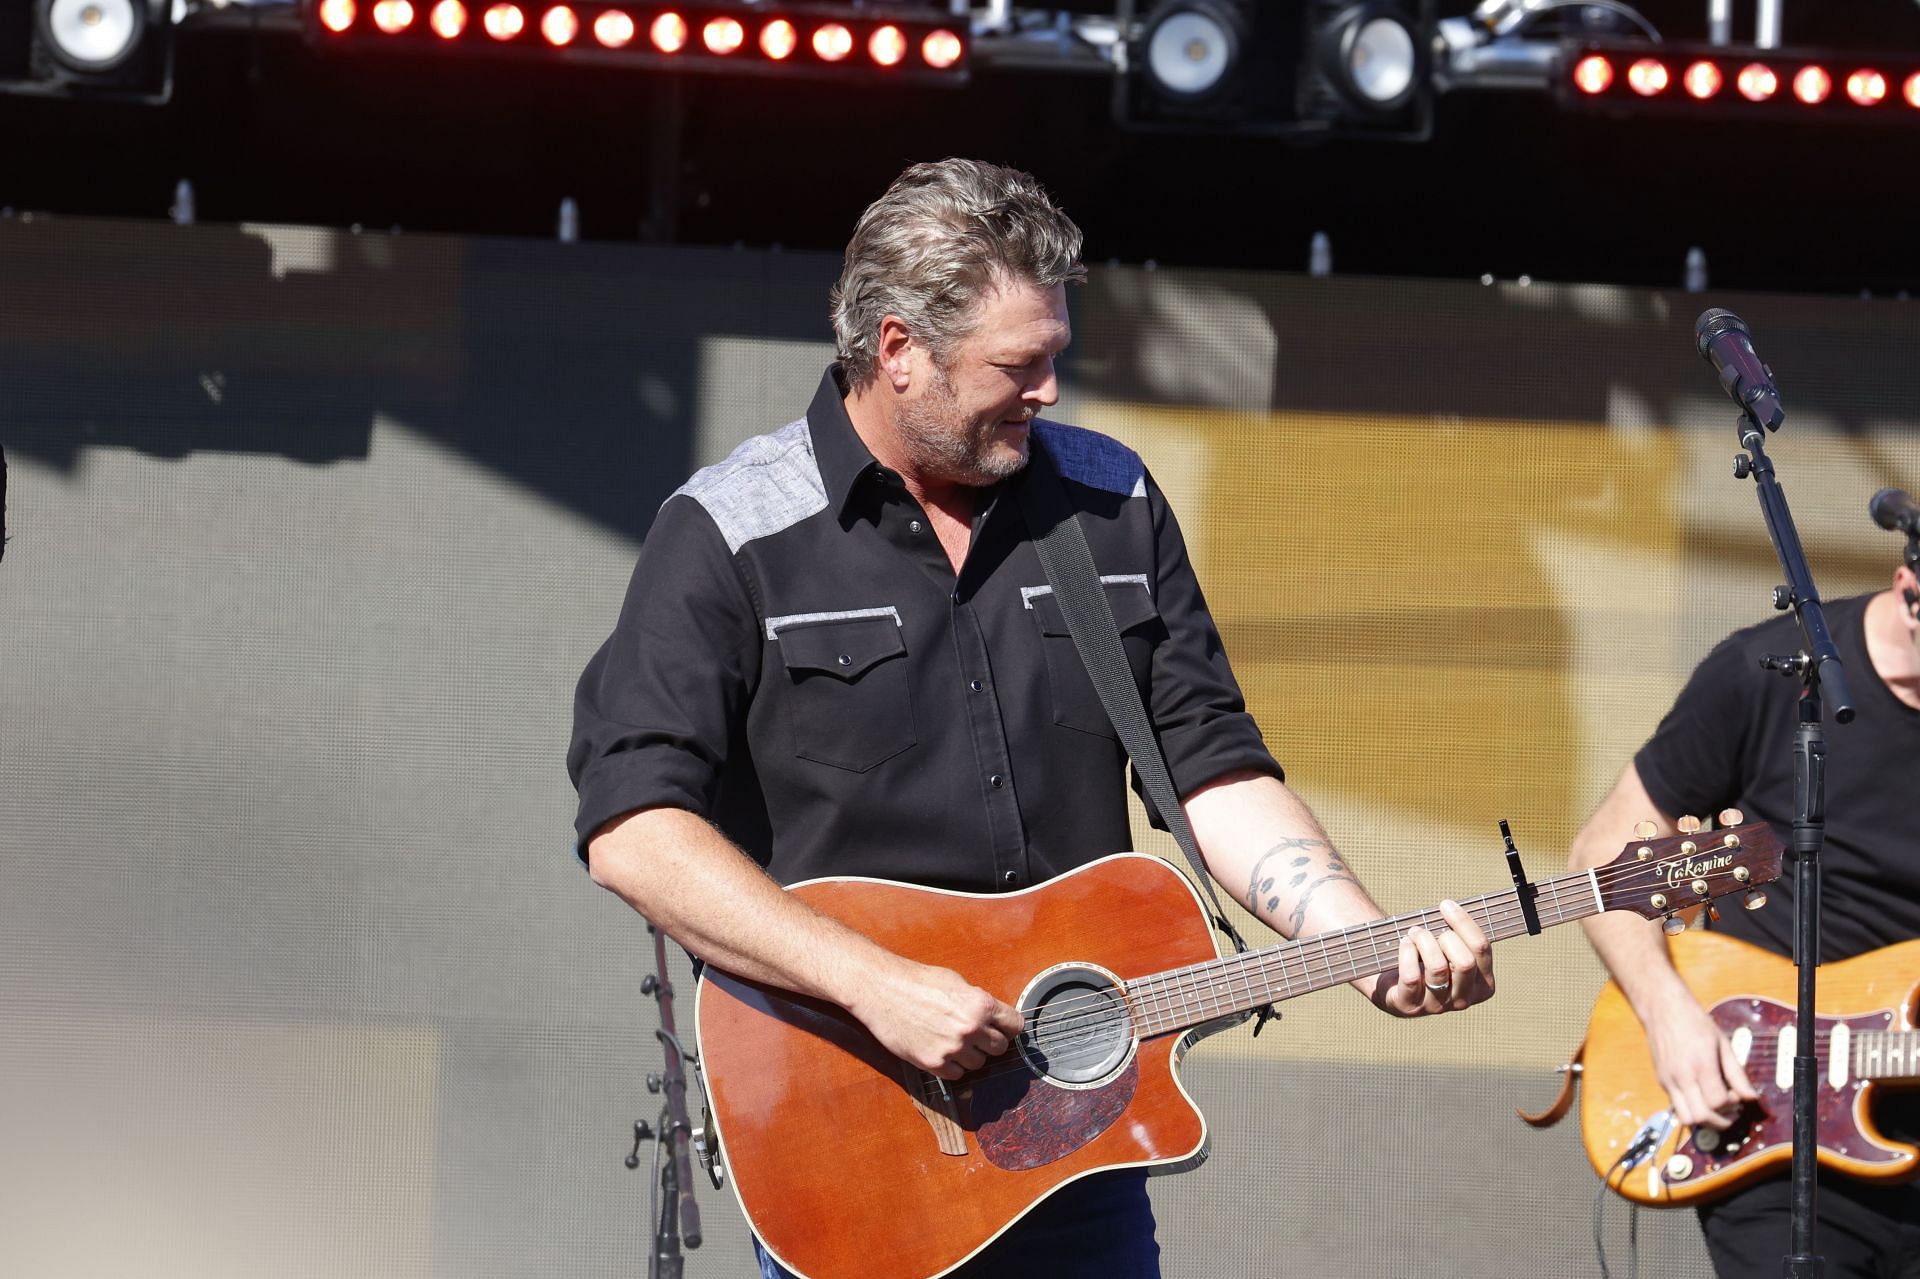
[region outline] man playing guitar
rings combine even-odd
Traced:
[[[1920,746],[1920,545],[1910,541],[1907,562],[1894,573],[1890,589],[1827,604],[1826,616],[1857,695],[1857,718],[1844,728],[1828,723],[1821,960],[1829,964],[1920,936],[1920,806],[1913,791]],[[1793,741],[1798,713],[1793,685],[1759,668],[1758,654],[1794,652],[1802,642],[1790,614],[1737,632],[1718,645],[1701,663],[1654,734],[1626,769],[1574,842],[1570,867],[1602,864],[1645,818],[1670,833],[1680,813],[1714,813],[1730,806],[1787,834],[1794,819]],[[1611,912],[1582,921],[1591,941],[1646,1031],[1653,1067],[1678,1123],[1726,1132],[1760,1097],[1738,1053],[1676,971],[1661,932],[1651,921]],[[1920,1186],[1863,1184],[1821,1171],[1817,1244],[1831,1277],[1920,1275]],[[1779,1176],[1699,1208],[1706,1243],[1721,1279],[1776,1272],[1789,1246],[1789,1181]],[[1728,912],[1715,927],[1778,954],[1791,955],[1792,883],[1783,878],[1768,910]],[[1920,1104],[1896,1093],[1876,1113],[1881,1129],[1897,1140],[1920,1136]]]

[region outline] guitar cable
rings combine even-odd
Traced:
[[[1596,1195],[1593,1216],[1593,1237],[1601,1279],[1611,1279],[1611,1272],[1607,1260],[1603,1233],[1604,1207],[1612,1185],[1612,1178],[1629,1162],[1629,1154],[1623,1153],[1608,1170]],[[1629,1205],[1629,1279],[1637,1279],[1637,1214],[1634,1206]]]

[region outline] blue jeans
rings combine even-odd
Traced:
[[[950,1274],[947,1279],[1159,1279],[1159,1247],[1154,1237],[1155,1225],[1144,1172],[1130,1170],[1096,1175],[1063,1188],[1041,1203],[973,1259]],[[759,1246],[754,1242],[762,1279],[795,1279]]]

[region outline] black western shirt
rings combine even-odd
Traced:
[[[662,506],[639,558],[616,629],[589,663],[578,686],[569,767],[577,787],[580,848],[607,821],[639,807],[675,806],[709,818],[784,884],[826,875],[865,875],[970,891],[1016,890],[1130,845],[1123,752],[1073,644],[1033,547],[1017,496],[1026,471],[984,493],[957,578],[926,514],[896,476],[876,463],[847,419],[836,369],[829,369],[805,417],[698,473]],[[1233,769],[1281,775],[1247,712],[1167,503],[1135,453],[1102,434],[1036,420],[1033,435],[1065,479],[1177,788],[1183,796]]]

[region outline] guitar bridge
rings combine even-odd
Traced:
[[[964,1156],[968,1153],[960,1113],[961,1099],[954,1094],[940,1078],[902,1063],[902,1076],[908,1093],[916,1108],[932,1129],[941,1154]]]

